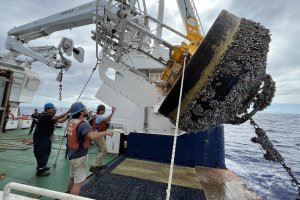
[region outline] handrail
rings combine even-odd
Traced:
[[[27,185],[13,182],[10,182],[4,187],[2,199],[4,200],[8,200],[10,199],[10,195],[11,189],[17,190],[30,193],[37,194],[53,198],[65,200],[90,200],[90,198],[82,197],[65,193],[37,187]]]

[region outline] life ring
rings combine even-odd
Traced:
[[[22,120],[31,120],[31,117],[29,116],[19,116],[18,118]]]

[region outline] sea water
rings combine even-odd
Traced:
[[[260,146],[251,142],[251,138],[256,136],[254,127],[248,121],[241,125],[225,125],[225,142],[226,164],[227,168],[233,171],[241,177],[251,189],[258,193],[263,199],[272,200],[294,200],[297,194],[297,189],[296,185],[291,183],[291,178],[280,164],[265,160],[263,157],[264,152]],[[291,168],[298,181],[300,181],[300,114],[281,114],[257,113],[253,118],[260,128],[265,130],[270,140],[283,157],[287,166]]]
[[[254,127],[248,121],[241,125],[225,125],[225,142],[226,164],[227,168],[239,175],[245,182],[248,187],[256,192],[261,198],[268,200],[294,200],[297,194],[297,189],[295,184],[291,183],[291,179],[288,174],[280,164],[268,161],[263,158],[264,151],[262,150],[260,146],[251,142],[251,138],[256,136]],[[300,114],[281,114],[257,113],[253,118],[260,128],[264,129],[273,145],[281,154],[285,160],[286,165],[291,168],[298,181],[300,181]],[[30,107],[21,107],[21,113],[29,115],[32,113],[34,108]],[[57,112],[58,114],[68,110],[68,108],[57,108]],[[42,108],[37,108],[41,111],[42,111]]]

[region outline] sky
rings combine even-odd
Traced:
[[[258,22],[270,29],[271,37],[270,50],[268,56],[267,71],[273,78],[276,83],[276,93],[272,103],[277,104],[300,104],[300,16],[300,1],[296,0],[251,0],[194,0],[196,6],[204,28],[206,33],[223,8],[236,15]],[[47,39],[44,38],[30,42],[31,46],[42,45],[57,46],[62,37],[67,37],[73,39],[76,47],[83,47],[85,50],[85,61],[79,65],[72,57],[73,66],[64,74],[62,85],[62,101],[58,100],[59,83],[55,80],[57,71],[41,63],[35,63],[32,68],[39,73],[40,77],[44,80],[44,84],[41,90],[37,92],[33,102],[25,105],[30,106],[41,106],[47,102],[52,102],[58,106],[67,107],[72,103],[76,101],[86,82],[96,62],[95,49],[95,43],[91,39],[91,31],[95,27],[92,25],[81,27],[54,33]],[[31,0],[15,0],[5,1],[1,0],[0,17],[0,55],[6,52],[5,43],[7,33],[11,28],[28,23],[85,3],[91,1],[77,0],[67,1],[53,0],[49,1]],[[175,0],[166,0],[164,22],[177,30],[184,33],[184,27]],[[98,71],[96,71],[89,82],[80,99],[89,107],[93,107],[101,102],[94,97],[95,94],[102,83],[99,77]],[[146,1],[149,14],[155,17],[158,0],[153,1]],[[164,31],[163,38],[175,45],[182,41]]]

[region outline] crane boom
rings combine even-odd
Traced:
[[[196,41],[199,45],[203,38],[199,28],[200,20],[196,12],[196,8],[194,6],[193,0],[177,0],[177,4],[182,18],[183,23],[185,26],[186,31],[188,39],[194,41]]]
[[[38,20],[21,26],[16,27],[8,31],[8,35],[13,36],[25,42],[28,42],[35,39],[47,36],[54,32],[68,29],[86,25],[93,23],[92,18],[95,14],[96,6],[96,1],[87,3],[55,14]],[[103,3],[107,1],[102,0],[99,8],[103,8]],[[99,14],[103,16],[103,9],[99,9]]]
[[[35,59],[52,67],[60,69],[63,68],[67,68],[70,66],[63,66],[63,63],[58,63],[43,56],[33,51],[24,44],[36,39],[47,36],[55,32],[96,23],[97,25],[97,29],[92,37],[101,46],[109,50],[108,54],[111,54],[111,50],[116,51],[114,59],[119,61],[121,56],[128,52],[130,48],[135,48],[150,53],[149,51],[151,42],[149,38],[165,46],[170,49],[174,46],[149,31],[149,27],[145,22],[149,16],[137,11],[133,5],[129,5],[124,2],[114,1],[114,4],[110,3],[113,1],[102,0],[98,0],[75,7],[58,13],[38,20],[12,29],[8,33],[6,44],[6,48],[12,51],[15,51]],[[139,41],[138,44],[133,44],[132,40]],[[180,33],[172,29],[169,31],[175,31],[175,33],[180,35]],[[61,58],[65,60],[67,58]]]

